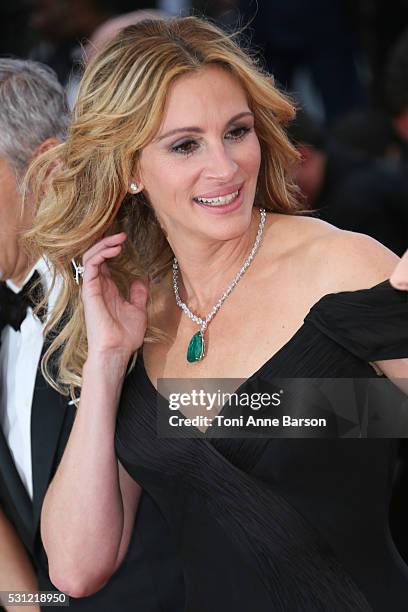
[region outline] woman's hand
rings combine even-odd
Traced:
[[[84,306],[88,343],[88,355],[101,354],[119,354],[127,360],[142,345],[147,327],[147,312],[146,307],[148,292],[147,284],[141,280],[134,281],[130,287],[127,301],[121,296],[108,268],[107,261],[119,255],[127,235],[123,232],[102,239],[88,250],[83,257],[84,274],[81,295]]]
[[[391,285],[397,289],[408,290],[408,249],[399,262],[391,275],[390,280]]]

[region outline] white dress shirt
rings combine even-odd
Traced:
[[[32,499],[33,493],[31,447],[31,413],[35,382],[44,341],[43,332],[45,324],[34,316],[30,306],[19,331],[15,331],[11,326],[7,325],[1,333],[0,362],[0,424],[11,452],[16,468],[29,495]],[[36,269],[40,275],[45,291],[51,286],[52,274],[45,259],[40,259],[27,275],[21,287],[17,287],[11,280],[6,281],[9,288],[18,294]],[[57,279],[49,298],[47,318],[54,306],[61,287],[61,279]]]

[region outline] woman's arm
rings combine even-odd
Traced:
[[[114,442],[116,408],[119,398],[126,364],[115,358],[88,359],[84,368],[81,398],[72,431],[59,467],[46,495],[42,512],[42,537],[49,561],[51,582],[60,590],[74,597],[82,597],[97,591],[104,585],[120,564],[127,550],[141,489],[118,463],[115,455]]]
[[[351,290],[370,287],[388,278],[393,286],[398,289],[408,289],[408,251],[401,260],[386,247],[371,237],[358,233],[343,231],[337,231],[329,233],[325,247],[326,257],[322,256],[321,260],[325,269],[325,278],[333,279],[338,286],[335,290]],[[389,379],[405,393],[408,394],[408,355],[407,358],[392,359],[373,362]]]
[[[36,593],[38,588],[37,582],[33,568],[25,550],[13,527],[0,508],[0,540],[1,544],[0,551],[0,591],[25,591],[29,593]],[[25,606],[25,610],[32,612],[39,612],[39,607],[35,605],[30,606]],[[14,606],[8,606],[4,601],[5,608],[7,612],[11,612],[21,608]]]
[[[405,359],[383,361],[378,361],[377,364],[387,377],[391,379],[396,385],[408,395],[408,357]],[[390,277],[390,282],[396,289],[408,291],[408,250],[407,250],[400,261],[395,266]]]
[[[42,539],[48,556],[51,581],[62,591],[74,597],[86,596],[102,588],[122,561],[128,547],[141,490],[120,465],[115,455],[114,440],[116,415],[127,365],[131,356],[143,343],[147,322],[146,306],[147,289],[143,281],[135,281],[130,288],[128,300],[122,297],[111,277],[106,261],[118,255],[126,235],[122,233],[105,238],[88,250],[83,257],[84,273],[81,295],[84,307],[88,345],[88,357],[83,369],[81,397],[72,431],[61,461],[44,501],[41,520]]]

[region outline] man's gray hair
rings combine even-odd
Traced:
[[[69,112],[64,91],[52,69],[38,62],[27,60],[0,58],[0,155],[5,157],[19,178],[23,176],[28,166],[34,151],[46,139],[54,137],[64,141],[69,121]]]

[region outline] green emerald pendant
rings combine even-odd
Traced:
[[[187,361],[191,363],[201,360],[204,356],[204,349],[205,349],[203,333],[199,331],[193,335],[188,346],[187,355]]]

